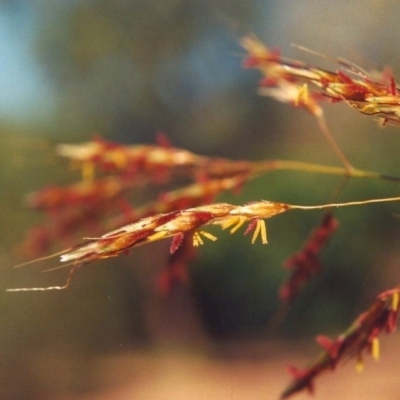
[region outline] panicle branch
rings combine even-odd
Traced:
[[[54,240],[61,239],[68,242],[78,230],[86,229],[92,235],[105,229],[103,225],[112,229],[123,224],[134,222],[143,217],[157,213],[168,212],[178,209],[187,208],[214,201],[216,195],[223,191],[240,187],[245,182],[271,166],[264,163],[263,167],[256,163],[199,156],[184,150],[171,147],[165,144],[152,146],[127,146],[109,142],[97,138],[91,142],[73,145],[61,145],[57,148],[59,154],[69,158],[82,168],[84,180],[64,187],[47,187],[29,196],[26,204],[32,208],[43,211],[51,218],[51,223],[33,229],[24,245],[31,255],[37,256],[43,254]],[[182,189],[161,194],[157,200],[136,210],[131,205],[130,194],[135,187],[152,183],[161,184],[161,175],[165,181],[185,176],[196,181]],[[107,175],[96,178],[94,174],[96,168]],[[117,218],[111,214],[119,214]]]
[[[292,367],[288,368],[294,379],[280,397],[281,400],[286,399],[294,394],[306,389],[313,393],[314,387],[314,379],[326,371],[333,370],[341,363],[351,358],[355,358],[356,362],[356,370],[361,371],[363,366],[362,362],[364,353],[371,354],[375,360],[379,359],[379,341],[378,337],[383,330],[387,333],[391,333],[396,330],[397,318],[399,311],[399,304],[400,288],[398,287],[380,294],[370,308],[360,315],[350,326],[346,331],[333,340],[323,335],[316,337],[318,343],[324,350],[312,364],[303,370]]]
[[[87,263],[97,259],[110,257],[118,255],[129,248],[163,239],[196,231],[201,227],[208,225],[221,225],[223,229],[236,225],[231,229],[231,233],[235,232],[239,225],[254,219],[266,219],[290,209],[288,204],[260,201],[241,206],[236,206],[226,203],[217,203],[163,214],[159,214],[141,219],[137,222],[125,226],[93,239],[70,252],[61,255],[61,262],[75,261],[81,263]],[[199,234],[194,234],[194,245],[203,244]],[[262,231],[266,229],[261,226],[257,232],[262,234],[262,238],[266,237]],[[202,232],[203,236],[210,238],[206,233]]]
[[[395,177],[383,176],[374,172],[293,161],[289,160],[239,161],[201,156],[163,144],[155,146],[129,146],[108,142],[97,138],[91,142],[72,145],[60,145],[57,151],[82,167],[84,179],[77,183],[62,187],[58,186],[46,187],[28,196],[27,203],[28,207],[43,211],[50,218],[50,222],[32,229],[24,245],[24,249],[32,256],[36,257],[48,253],[53,241],[62,240],[69,245],[78,231],[86,232],[91,236],[108,229],[134,222],[141,218],[160,213],[164,213],[211,203],[224,191],[240,189],[249,180],[275,170],[294,170],[315,173],[364,178],[399,180]],[[182,188],[160,194],[157,200],[133,209],[130,195],[133,189],[139,185],[146,185],[154,181],[160,184],[160,170],[165,180],[184,175],[195,181]],[[96,178],[93,173],[97,169],[106,170],[107,175]]]
[[[264,220],[291,209],[289,205],[282,203],[275,203],[267,201],[260,201],[241,206],[237,206],[226,203],[218,203],[177,211],[145,217],[134,223],[126,225],[96,238],[88,238],[87,242],[56,254],[60,255],[60,261],[68,266],[72,265],[73,271],[79,266],[101,259],[119,256],[134,247],[156,241],[172,237],[174,238],[171,245],[171,254],[175,253],[179,248],[188,233],[192,238],[192,244],[196,247],[203,244],[203,237],[215,242],[217,237],[199,228],[209,225],[219,225],[224,229],[231,228],[230,232],[233,233],[246,222],[250,222],[250,229],[256,228],[252,240],[253,244],[259,235],[263,244],[267,244],[266,226]],[[68,286],[69,280],[66,285],[60,287],[38,288],[32,288],[32,290],[47,290],[64,288]],[[24,292],[30,288],[23,288]],[[11,289],[12,292],[20,289]]]
[[[246,233],[254,230],[252,238],[252,244],[260,237],[263,244],[267,244],[267,230],[264,220],[290,210],[313,210],[337,207],[345,207],[384,202],[400,201],[400,197],[394,198],[376,199],[343,203],[336,203],[311,206],[293,205],[262,200],[238,206],[227,203],[218,203],[153,215],[111,231],[99,237],[89,238],[87,242],[56,254],[61,254],[60,261],[74,266],[86,264],[96,260],[118,256],[134,247],[156,241],[172,237],[177,238],[173,240],[171,247],[172,253],[178,249],[184,235],[190,233],[193,238],[193,245],[197,247],[203,244],[202,236],[212,241],[217,240],[214,236],[200,229],[205,226],[212,225],[219,225],[224,229],[230,228],[230,233],[235,233],[245,222],[249,223]],[[313,247],[319,248],[325,240],[325,233],[321,240],[321,232],[314,239]]]
[[[368,74],[363,70],[355,65],[338,59],[339,69],[334,72],[323,69],[301,62],[284,58],[277,52],[269,50],[256,36],[247,36],[241,42],[243,47],[247,52],[247,56],[244,62],[245,67],[259,69],[264,76],[260,84],[260,93],[274,98],[279,101],[286,102],[298,107],[303,107],[317,117],[322,116],[323,112],[320,104],[324,99],[333,102],[344,102],[354,109],[365,115],[372,115],[380,118],[382,124],[391,123],[400,124],[400,91],[397,86],[394,77],[386,70],[381,75],[376,77]]]

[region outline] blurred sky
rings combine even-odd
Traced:
[[[56,97],[51,82],[47,79],[42,65],[35,52],[35,46],[39,29],[38,11],[33,2],[3,1],[0,5],[0,52],[1,56],[0,69],[0,118],[4,118],[18,120],[31,118],[38,114],[43,116],[54,111],[52,106]]]
[[[294,42],[328,54],[333,57],[351,54],[365,58],[368,62],[390,63],[396,67],[397,53],[389,49],[398,30],[396,22],[398,16],[394,2],[354,1],[330,8],[325,1],[318,2],[310,0],[294,2],[285,1],[252,1],[247,8],[249,16],[244,19],[237,15],[237,4],[233,4],[233,14],[226,2],[221,2],[222,7],[211,1],[200,2],[199,11],[204,11],[205,21],[209,24],[210,15],[215,19],[205,35],[199,35],[189,50],[177,51],[175,57],[166,61],[166,65],[160,65],[159,78],[155,80],[160,98],[172,107],[178,109],[190,107],[193,101],[199,102],[241,78],[237,66],[239,59],[232,56],[233,46],[227,39],[232,32],[231,40],[243,33],[254,31],[271,44],[286,49]],[[25,119],[40,115],[50,115],[54,112],[55,102],[59,97],[53,76],[47,72],[52,69],[38,53],[38,40],[51,25],[59,23],[59,32],[65,29],[64,25],[73,11],[81,7],[91,7],[90,2],[40,1],[34,2],[14,0],[2,0],[0,4],[0,51],[2,55],[0,66],[0,118]],[[135,89],[139,88],[141,77],[134,64],[122,66],[128,61],[122,59],[120,63],[114,59],[114,67],[124,68],[135,82]],[[171,74],[174,80],[179,79],[173,74],[179,74],[180,83],[186,90],[179,96],[161,81]],[[138,15],[132,14],[132,24],[137,23]],[[173,1],[168,3],[172,11],[176,5]],[[120,8],[126,6],[128,2],[120,1]],[[207,14],[210,9],[215,11]]]

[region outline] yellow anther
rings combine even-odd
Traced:
[[[247,218],[242,216],[235,216],[229,219],[221,225],[222,229],[226,229],[232,226],[233,225],[235,225],[230,231],[231,234],[235,233],[242,225],[246,222]]]
[[[399,302],[399,294],[396,290],[396,293],[395,291],[392,297],[392,304],[391,306],[393,311],[397,311],[398,310]]]
[[[364,366],[363,360],[361,355],[359,355],[356,363],[356,372],[360,373],[363,372]]]
[[[88,161],[89,162],[84,162],[82,165],[82,179],[85,181],[93,181],[94,177],[94,173],[95,169],[94,170],[94,165],[92,162]]]
[[[216,241],[217,239],[217,237],[208,232],[204,231],[199,231],[199,233],[208,239],[212,241]]]
[[[295,106],[303,105],[307,105],[309,100],[309,93],[307,84],[303,84],[303,86],[299,89],[295,102]]]
[[[252,244],[254,244],[258,236],[261,234],[261,240],[263,244],[267,244],[267,236],[266,225],[264,220],[258,219],[257,222],[256,226],[252,239]]]
[[[372,341],[371,346],[372,346],[371,350],[373,359],[377,361],[379,360],[380,356],[380,347],[379,340],[378,338],[374,338]]]
[[[238,222],[239,218],[240,217],[232,217],[230,218],[221,224],[221,228],[224,230],[230,227]]]
[[[213,235],[205,231],[198,231],[194,233],[193,238],[193,245],[194,247],[198,247],[199,245],[203,245],[204,243],[202,239],[201,235],[205,237],[210,240],[215,241],[218,239]]]
[[[199,245],[203,245],[204,243],[202,239],[201,238],[200,234],[197,232],[195,232],[193,236],[193,245],[194,247],[198,247]]]
[[[122,151],[115,150],[112,154],[112,159],[115,164],[119,169],[123,169],[126,167],[127,163],[127,159],[126,154]]]
[[[267,237],[267,233],[266,224],[264,220],[260,220],[261,230],[261,239],[263,244],[267,244],[268,242]]]
[[[148,236],[147,240],[151,241],[155,241],[160,239],[164,237],[168,234],[168,231],[160,231],[158,232],[157,232],[152,235]]]
[[[261,228],[260,221],[262,221],[258,219],[256,225],[256,227],[254,231],[251,243],[254,244],[260,232]]]
[[[239,217],[239,221],[238,221],[236,226],[233,227],[230,231],[231,234],[235,233],[246,221],[248,219],[244,217]]]

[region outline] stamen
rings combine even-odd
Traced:
[[[356,364],[356,372],[360,373],[363,372],[364,369],[364,365],[363,360],[361,355],[361,353],[358,357]]]
[[[399,302],[399,294],[397,291],[393,293],[392,299],[392,303],[391,307],[393,311],[397,311],[398,310]]]
[[[263,244],[267,244],[268,243],[267,236],[267,231],[266,224],[264,220],[260,220],[261,230],[261,239]]]
[[[371,351],[372,349],[372,356],[374,360],[378,361],[380,357],[380,348],[379,339],[377,338],[373,338],[371,346],[372,346]]]
[[[208,232],[204,231],[199,231],[199,233],[208,239],[212,241],[216,241],[217,239],[217,237]]]
[[[112,158],[115,164],[119,169],[123,169],[126,168],[127,164],[127,159],[126,154],[122,151],[114,151],[113,155],[112,153]]]
[[[237,223],[230,231],[231,234],[234,234],[246,221],[248,219],[242,216],[239,216],[237,219]]]
[[[200,236],[199,232],[195,232],[193,236],[193,245],[194,247],[198,247],[199,245],[203,245],[204,243]]]
[[[307,105],[309,101],[309,93],[307,84],[303,84],[303,86],[299,89],[298,94],[296,99],[295,104],[296,107],[300,105]]]
[[[202,235],[208,239],[214,241],[218,240],[217,239],[216,237],[208,232],[204,231],[198,231],[194,233],[193,238],[193,245],[194,247],[198,247],[199,245],[203,245],[204,243],[201,237],[201,235]]]
[[[90,161],[86,162],[84,162],[82,166],[82,177],[83,181],[93,181],[94,177],[94,164]]]
[[[251,242],[253,244],[254,244],[260,232],[261,228],[260,219],[257,219],[256,227],[254,232],[253,235]]]
[[[237,224],[240,219],[240,217],[239,216],[235,216],[228,219],[224,222],[221,224],[221,228],[224,230],[230,227],[235,224]]]
[[[164,237],[168,234],[168,231],[166,231],[162,230],[162,231],[157,232],[152,235],[148,236],[147,240],[150,241],[155,241],[160,239]]]

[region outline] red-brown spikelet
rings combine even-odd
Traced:
[[[193,246],[193,233],[190,233],[178,235],[174,237],[171,244],[170,255],[167,264],[158,275],[157,280],[157,285],[159,290],[162,295],[169,295],[171,291],[175,286],[187,283],[189,279],[189,275],[187,265],[195,256],[195,250]]]
[[[321,96],[317,93],[310,93],[305,82],[319,80],[319,75],[305,64],[299,62],[286,60],[277,55],[277,52],[271,52],[256,36],[246,36],[241,42],[243,48],[247,51],[248,55],[243,63],[246,68],[256,68],[260,70],[264,76],[260,84],[261,88],[260,93],[272,97],[279,101],[289,103],[297,107],[303,106],[314,115],[318,116],[322,114],[322,110],[318,104]]]
[[[49,219],[42,227],[38,227],[30,232],[24,244],[24,249],[29,251],[30,255],[38,256],[49,250],[51,244],[57,240],[61,240],[69,244],[75,232],[85,230],[93,232],[101,232],[104,228],[101,223],[110,213],[122,212],[125,218],[128,213],[128,204],[124,197],[130,184],[116,175],[94,180],[85,180],[65,187],[47,187],[30,195],[27,200],[27,205],[32,208],[43,211]],[[129,216],[133,215],[131,206]],[[40,238],[36,233],[41,232]]]
[[[296,106],[302,106],[318,117],[322,116],[322,110],[319,104],[323,99],[344,102],[361,113],[367,115],[372,115],[380,117],[384,123],[389,122],[400,124],[400,92],[392,75],[386,71],[379,76],[374,77],[353,64],[340,60],[336,61],[340,67],[336,72],[329,71],[297,61],[275,56],[256,36],[246,36],[241,43],[248,54],[243,65],[248,68],[256,68],[260,70],[264,77],[261,82],[261,93],[274,98],[280,101],[287,102]]]
[[[280,288],[280,296],[282,300],[290,302],[295,298],[305,283],[315,274],[319,272],[321,268],[321,264],[318,256],[338,227],[338,223],[331,212],[327,212],[324,216],[319,227],[313,232],[302,249],[297,253],[285,261],[285,267],[291,270],[291,273],[286,283]]]
[[[239,175],[235,177],[220,179],[209,179],[199,182],[194,183],[185,187],[168,192],[161,193],[157,200],[147,203],[142,206],[135,208],[133,215],[129,219],[129,215],[123,215],[107,221],[107,225],[111,228],[124,225],[135,222],[139,219],[162,213],[169,213],[173,211],[196,207],[205,204],[212,203],[218,194],[224,191],[235,188],[246,180],[248,176]]]
[[[94,141],[89,142],[72,145],[73,144],[62,144],[57,147],[57,153],[74,161],[83,165],[89,163],[102,169],[108,171],[127,171],[130,173],[144,173],[148,174],[153,172],[157,173],[162,168],[170,169],[174,167],[192,167],[201,164],[207,159],[196,155],[186,150],[171,147],[156,145],[136,145],[130,146],[106,141],[97,137]]]
[[[60,145],[57,149],[59,154],[71,159],[74,163],[82,166],[84,180],[65,186],[55,186],[47,187],[29,195],[27,201],[29,207],[45,212],[50,221],[30,233],[22,248],[29,251],[29,255],[37,257],[47,252],[55,241],[62,241],[69,245],[74,238],[74,234],[79,231],[93,236],[105,228],[110,229],[136,221],[141,218],[160,213],[166,213],[214,202],[216,195],[223,191],[240,187],[245,182],[263,171],[271,169],[269,163],[257,163],[199,156],[184,150],[173,148],[165,138],[159,135],[158,145],[152,146],[143,145],[129,146],[106,141],[96,137],[92,142],[70,145]],[[176,171],[184,172],[186,177],[197,181],[181,189],[161,194],[157,200],[133,210],[127,197],[133,188],[159,179],[161,175],[171,177]],[[96,166],[114,175],[95,177],[94,172]],[[119,217],[110,219],[110,215],[117,213]]]
[[[85,180],[69,186],[61,187],[54,186],[50,187],[46,187],[28,196],[27,203],[29,207],[46,211],[51,211],[63,209],[67,207],[73,208],[81,205],[88,206],[92,206],[112,200],[120,195],[129,188],[129,184],[123,180],[112,176],[95,180]]]
[[[231,177],[252,172],[257,167],[256,163],[245,161],[239,161],[216,157],[208,157],[195,154],[186,150],[164,145],[124,145],[105,141],[99,138],[89,142],[74,144],[61,144],[55,149],[59,155],[67,158],[82,167],[84,177],[93,179],[94,169],[98,168],[109,173],[118,174],[128,180],[132,187],[135,182],[136,185],[153,181],[160,183],[160,176],[164,177],[163,182],[175,174],[180,174],[197,178],[201,176],[213,179]]]
[[[290,209],[288,204],[260,201],[241,206],[236,206],[225,203],[218,203],[179,211],[175,211],[165,214],[160,214],[144,218],[136,222],[110,232],[98,238],[92,239],[87,243],[61,255],[61,262],[76,262],[83,263],[90,262],[97,258],[103,258],[115,256],[129,248],[146,243],[195,231],[203,226],[213,224],[220,225],[224,228],[232,227],[231,234],[245,222],[255,218],[259,220],[268,218]],[[261,223],[257,232],[261,234],[262,240],[266,244],[265,223]],[[194,232],[194,245],[203,244],[200,236]],[[200,233],[212,240],[213,236],[202,231]]]
[[[224,229],[230,229],[230,233],[235,233],[245,222],[250,222],[250,230],[254,230],[252,244],[260,236],[263,244],[267,244],[267,232],[264,220],[289,210],[313,210],[336,207],[347,207],[386,202],[395,202],[400,201],[400,197],[393,197],[341,203],[334,203],[310,206],[292,205],[267,201],[254,202],[241,206],[237,206],[226,203],[218,203],[162,214],[158,214],[141,219],[134,223],[127,225],[96,238],[88,238],[88,242],[65,250],[59,253],[18,265],[20,266],[61,255],[60,262],[67,262],[66,266],[73,266],[66,285],[47,288],[34,288],[6,289],[10,291],[45,290],[56,289],[64,289],[69,285],[73,271],[79,266],[99,259],[117,256],[136,246],[171,237],[180,236],[189,232],[193,233],[193,246],[203,245],[203,237],[215,241],[216,237],[209,233],[198,229],[207,225],[219,225]],[[173,249],[177,249],[175,244]]]
[[[377,360],[379,357],[379,345],[378,336],[383,331],[390,333],[395,330],[397,318],[399,311],[399,300],[400,290],[398,287],[380,294],[370,308],[359,316],[346,331],[333,340],[321,335],[317,336],[317,342],[324,350],[314,362],[302,371],[292,367],[290,370],[294,379],[280,397],[281,400],[286,399],[294,394],[306,389],[312,389],[314,386],[314,380],[325,371],[332,370],[342,362],[350,358],[356,358],[357,370],[362,371],[362,358],[364,353],[372,354],[372,357]]]

